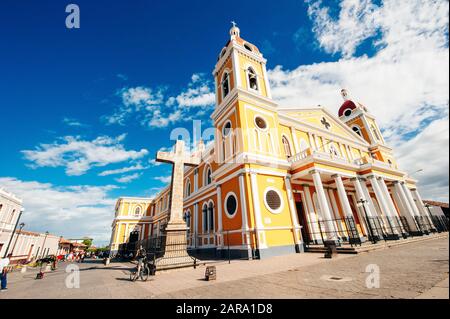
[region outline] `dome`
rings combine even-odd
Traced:
[[[341,106],[338,112],[339,117],[343,116],[346,110],[348,109],[353,110],[357,108],[357,107],[354,102],[350,100],[346,100]]]

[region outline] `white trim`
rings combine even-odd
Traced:
[[[238,209],[239,205],[238,202],[238,198],[236,194],[232,191],[231,191],[229,192],[228,192],[225,198],[224,203],[224,211],[226,215],[229,219],[233,219],[237,214]],[[236,208],[234,213],[232,214],[231,215],[228,211],[227,205],[227,201],[230,196],[232,196],[235,198],[236,204]]]
[[[266,187],[264,191],[264,195],[263,200],[267,210],[273,214],[281,214],[284,208],[284,202],[282,194],[280,190],[274,187],[270,186],[268,187]],[[276,192],[280,199],[280,206],[279,208],[274,210],[268,204],[266,198],[267,194],[269,191],[273,191]]]

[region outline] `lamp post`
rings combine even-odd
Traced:
[[[16,246],[18,240],[20,236],[22,230],[25,225],[26,224],[22,222],[22,223],[19,224],[19,230],[16,237],[14,244],[11,250],[11,255],[14,256],[14,250]]]
[[[11,236],[9,240],[8,245],[5,251],[3,258],[6,258],[8,254],[9,248],[15,233],[21,217],[23,212],[24,212],[24,209],[22,208],[19,213],[19,215],[17,219]]]
[[[377,241],[374,235],[371,227],[370,222],[365,205],[368,201],[362,198],[360,198],[357,202],[359,205],[363,207],[364,213],[367,222],[367,226],[369,233],[370,239],[375,245],[377,242]]]

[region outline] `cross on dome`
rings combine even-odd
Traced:
[[[232,40],[233,39],[240,36],[240,30],[237,26],[237,23],[235,21],[231,21],[232,27],[230,30],[230,35]]]

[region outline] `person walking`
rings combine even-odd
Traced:
[[[10,253],[7,257],[3,258],[0,259],[0,263],[1,279],[1,290],[2,292],[7,290],[7,267],[9,266],[11,254]]]

